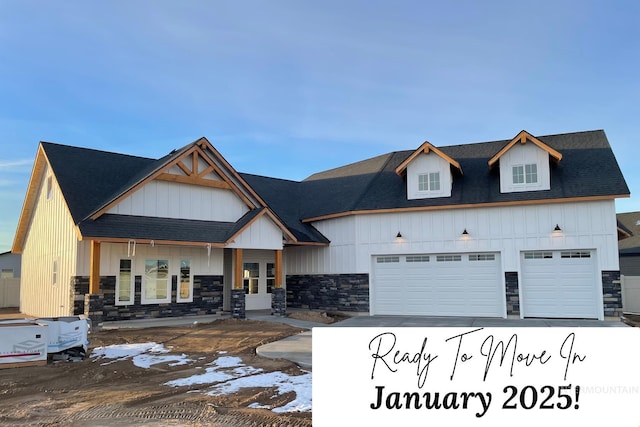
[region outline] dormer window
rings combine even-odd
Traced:
[[[533,163],[533,164],[520,165],[516,165],[512,167],[513,175],[513,185],[524,184],[534,184],[538,182],[537,168],[537,164]]]
[[[431,173],[419,174],[418,177],[418,191],[421,192],[429,192],[429,191],[433,192],[440,191],[440,172],[429,172]]]
[[[488,165],[490,170],[495,167],[499,167],[500,179],[500,192],[504,193],[551,190],[550,172],[550,162],[558,163],[562,158],[562,154],[527,132],[522,131],[489,160]]]
[[[443,197],[451,197],[451,193],[453,182],[453,170],[458,171],[462,176],[462,170],[458,162],[435,147],[428,142],[425,142],[415,151],[410,155],[396,168],[395,172],[401,176],[406,176],[407,199],[411,200],[416,199],[438,198]]]

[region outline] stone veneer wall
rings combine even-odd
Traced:
[[[622,292],[620,276],[620,271],[602,271],[603,302],[604,308],[604,317],[621,317],[623,309],[622,298]]]
[[[303,308],[336,311],[369,312],[369,274],[363,274],[341,274],[319,275],[292,275],[286,277],[286,299],[288,307],[297,308]]]
[[[78,315],[85,314],[85,295],[89,293],[89,276],[76,276],[71,279],[71,289],[73,293],[73,306],[74,308],[73,315]]]
[[[128,320],[137,319],[167,317],[214,314],[222,310],[223,286],[223,276],[194,276],[193,293],[193,302],[176,302],[177,282],[177,276],[173,275],[171,289],[171,302],[162,304],[141,304],[141,276],[135,276],[134,305],[115,305],[115,294],[116,280],[115,276],[104,276],[100,278],[102,314],[102,320],[107,321]],[[73,278],[74,294],[79,296],[74,300],[74,313],[93,313],[96,318],[99,307],[95,306],[86,307],[84,300],[80,311],[79,295],[83,292],[88,293],[88,277]]]
[[[507,310],[507,315],[520,315],[519,289],[518,276],[518,272],[505,272],[505,291]]]

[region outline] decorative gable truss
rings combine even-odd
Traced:
[[[220,229],[240,224],[245,217],[251,220],[239,231],[246,233],[257,227],[261,229],[269,229],[276,246],[281,247],[282,243],[293,243],[297,240],[293,235],[269,207],[209,142],[205,137],[200,139],[160,159],[154,169],[135,183],[129,186],[98,209],[80,224],[80,234],[89,227],[95,228],[98,224],[115,221],[114,215],[119,215],[166,219],[174,222],[173,226],[183,228],[178,221],[209,221]],[[235,232],[232,237],[210,240],[209,243],[214,246],[224,247],[235,242],[241,235]],[[207,232],[181,243],[174,239],[166,241],[172,244],[198,244]],[[275,238],[274,230],[279,230],[281,237]],[[161,241],[166,240],[148,238],[140,241],[150,240]],[[265,221],[270,222],[269,226],[263,225]],[[97,236],[82,236],[91,239]],[[101,240],[108,240],[104,235]]]
[[[166,171],[158,175],[156,179],[165,181],[204,186],[231,190],[231,185],[221,177],[222,174],[219,169],[208,156],[203,153],[200,149],[194,148],[187,153]]]
[[[453,183],[453,171],[457,171],[462,175],[462,169],[459,163],[454,159],[439,150],[427,141],[426,141],[404,161],[397,167],[395,172],[401,176],[406,173],[407,199],[423,199],[428,198],[451,197],[451,191]]]
[[[499,164],[500,176],[500,189],[501,193],[550,190],[550,159],[558,163],[562,158],[562,154],[529,133],[523,130],[488,161],[490,170]]]

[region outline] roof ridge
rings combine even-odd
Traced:
[[[302,182],[303,181],[299,181],[285,178],[274,177],[263,175],[244,172],[237,172],[241,175],[251,176],[255,177],[268,179],[281,181],[293,183],[298,184]]]
[[[135,158],[147,160],[159,160],[151,157],[134,155],[112,151],[97,149],[90,148],[57,143],[48,141],[39,141],[40,144],[44,145],[48,145],[67,148],[78,150],[82,150],[87,151],[112,155],[122,156],[131,158]]]
[[[412,151],[410,150],[402,150],[396,151],[388,152],[371,157],[361,160],[345,164],[332,168],[314,173],[308,176],[301,181],[304,182],[310,178],[316,175],[325,174],[334,171],[354,166],[355,165],[361,164],[372,161],[372,160],[387,156],[392,157],[392,155],[398,152],[403,151]]]

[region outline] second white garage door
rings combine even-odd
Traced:
[[[505,312],[504,294],[501,276],[501,265],[498,253],[462,253],[456,254],[390,255],[373,257],[373,283],[371,289],[371,313],[379,315],[404,315],[504,317]]]
[[[596,277],[595,252],[590,250],[569,250],[565,251],[529,251],[521,253],[522,271],[522,278],[521,291],[523,316],[528,317],[579,318],[600,318],[602,313],[602,306],[599,301]]]

